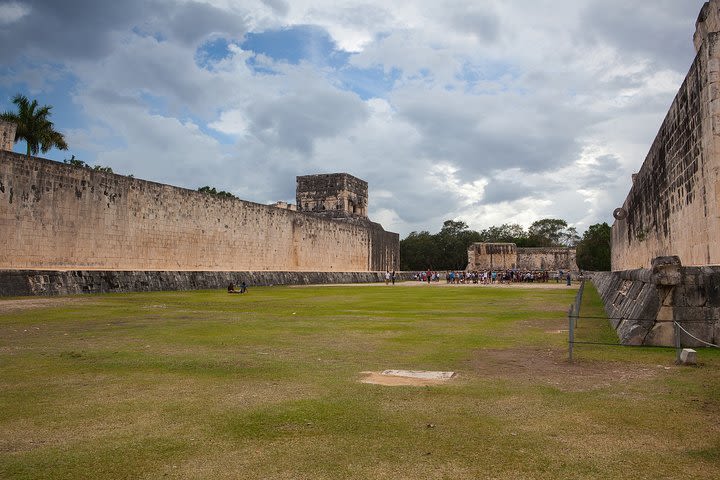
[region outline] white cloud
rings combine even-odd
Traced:
[[[243,136],[248,133],[248,123],[244,116],[242,111],[238,110],[229,110],[221,113],[218,120],[208,124],[209,127],[215,130],[228,135]]]
[[[548,215],[582,226],[607,220],[629,188],[629,175],[640,165],[693,56],[691,38],[701,1],[559,0],[555,2],[482,0],[363,1],[349,0],[212,0],[204,2],[155,0],[118,2],[69,0],[59,9],[39,1],[32,10],[17,2],[0,4],[0,41],[9,47],[1,52],[0,89],[8,97],[19,86],[41,93],[63,88],[62,78],[77,79],[69,92],[87,124],[75,125],[67,134],[74,146],[96,156],[87,160],[150,179],[193,188],[206,183],[254,201],[294,200],[294,175],[345,170],[370,182],[370,216],[405,235],[412,230],[438,230],[445,219],[465,219],[474,229],[514,222],[526,225]],[[352,52],[346,65],[324,62],[279,63],[269,56],[241,50],[243,33],[302,25],[325,29],[340,50]],[[380,68],[394,79],[365,100],[345,86],[354,69]],[[197,46],[216,38],[230,39],[229,55],[204,66],[197,65]]]
[[[9,25],[18,21],[29,14],[31,10],[30,6],[16,2],[5,3],[0,4],[0,25]]]

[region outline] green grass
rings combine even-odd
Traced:
[[[253,288],[243,296],[214,291],[84,296],[26,308],[10,300],[0,300],[0,477],[33,479],[100,478],[474,479],[479,478],[714,478],[720,466],[720,352],[700,350],[701,367],[675,367],[673,349],[576,345],[574,364],[567,364],[567,310],[575,295],[575,289],[449,288],[398,285],[345,287]],[[456,370],[458,377],[445,385],[389,387],[359,383],[360,372],[389,369]],[[580,319],[577,341],[618,342],[606,320]],[[596,291],[587,288],[581,313],[599,317],[604,313]]]

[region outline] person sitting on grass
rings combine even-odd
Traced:
[[[234,284],[232,283],[229,284],[227,289],[228,293],[233,294],[241,294],[246,292],[247,291],[247,287],[246,283],[242,280],[239,290],[236,290]]]

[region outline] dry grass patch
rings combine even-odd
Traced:
[[[21,312],[34,309],[47,308],[55,308],[80,305],[91,305],[95,303],[92,297],[87,296],[85,297],[60,297],[50,298],[38,297],[15,299],[0,299],[0,314]]]
[[[579,392],[595,390],[626,383],[651,379],[667,373],[672,367],[658,365],[654,366],[640,363],[614,362],[605,362],[586,360],[580,360],[573,363],[568,362],[567,351],[552,349],[524,348],[509,348],[507,349],[485,349],[476,351],[473,355],[471,362],[472,371],[481,377],[500,379],[514,382],[521,381],[527,383],[540,383],[570,392]]]

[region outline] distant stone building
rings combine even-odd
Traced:
[[[296,205],[286,202],[282,201],[278,201],[270,205],[281,209],[287,210],[296,211],[297,209]]]
[[[561,247],[519,248],[513,243],[473,243],[468,250],[468,263],[467,270],[473,271],[490,270],[495,270],[552,271],[558,270],[577,271],[576,256],[576,250],[572,248]]]
[[[347,173],[328,174],[298,176],[296,180],[296,199],[298,211],[312,213],[334,218],[368,218],[368,183]]]
[[[0,151],[13,151],[15,140],[16,130],[17,126],[13,123],[0,120]]]

